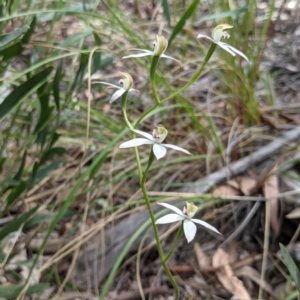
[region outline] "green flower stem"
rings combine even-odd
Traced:
[[[179,298],[179,289],[166,263],[159,237],[158,230],[156,225],[154,216],[148,196],[145,184],[147,175],[153,161],[155,157],[153,151],[153,149],[150,154],[147,167],[143,175],[143,177],[141,183],[141,187],[142,191],[146,204],[149,213],[153,228],[157,246],[158,253],[165,272],[169,279],[175,291],[175,299],[178,300]]]
[[[214,43],[212,43],[201,65],[199,70],[194,74],[189,82],[184,86],[171,95],[164,99],[159,102],[161,103],[165,102],[168,100],[175,97],[177,95],[185,90],[196,81],[201,74],[205,66],[211,57],[217,45]]]
[[[155,99],[157,105],[161,104],[160,103],[160,100],[156,90],[155,77],[156,68],[159,60],[159,56],[153,56],[150,69],[150,77],[152,88],[152,93]]]
[[[131,123],[130,123],[128,119],[126,110],[127,100],[128,91],[126,91],[122,96],[122,109],[123,117],[128,128],[130,129],[134,129],[134,128]],[[139,173],[140,181],[142,180],[142,171],[140,159],[139,154],[137,147],[134,147],[134,150],[137,164]],[[135,138],[136,138],[136,136],[135,132],[132,132],[132,137]]]
[[[127,103],[127,99],[128,91],[126,91],[122,96],[122,110],[124,119],[126,124],[129,129],[133,129],[133,127],[131,123],[129,121],[127,117],[126,108]]]
[[[178,230],[174,241],[171,248],[167,254],[166,256],[165,254],[164,262],[167,262],[173,253],[174,250],[177,245],[179,240],[181,237],[183,233],[183,222],[182,222]]]

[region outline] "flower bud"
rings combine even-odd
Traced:
[[[158,56],[160,57],[166,50],[168,46],[168,41],[165,37],[161,36],[157,36],[157,38],[156,42],[153,42],[154,49],[153,54],[154,56]]]
[[[128,91],[132,88],[133,84],[133,80],[130,74],[126,73],[119,73],[125,77],[124,79],[120,79],[119,84],[122,85],[124,90]]]
[[[231,36],[225,31],[223,30],[233,28],[233,26],[226,24],[221,24],[214,28],[214,29],[212,33],[212,37],[213,39],[216,43],[220,42],[220,41],[222,37],[226,39],[227,39]]]
[[[152,135],[156,142],[158,143],[162,143],[166,137],[168,133],[168,132],[164,127],[164,126],[160,124],[155,126],[156,128],[155,130],[154,128]]]
[[[198,208],[194,203],[190,202],[186,202],[186,209],[184,206],[183,212],[185,215],[191,218],[194,216],[198,209]]]

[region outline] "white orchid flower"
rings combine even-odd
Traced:
[[[198,35],[197,38],[205,38],[211,41],[216,44],[229,53],[233,56],[237,56],[235,55],[237,54],[241,56],[248,61],[249,61],[246,55],[244,54],[240,51],[228,44],[223,42],[221,42],[221,38],[228,39],[230,38],[230,35],[224,30],[228,29],[233,28],[233,26],[226,24],[221,24],[214,28],[214,29],[212,33],[212,37],[211,37],[201,34]]]
[[[134,54],[122,57],[122,59],[139,57],[152,56],[157,56],[165,58],[168,58],[173,60],[180,64],[181,64],[180,61],[177,60],[170,56],[165,55],[164,53],[166,50],[168,46],[168,42],[166,38],[158,35],[157,38],[157,40],[152,44],[154,49],[155,50],[151,51],[146,49],[141,49],[133,48],[128,50],[131,51],[142,51],[143,53]]]
[[[99,83],[103,84],[108,85],[107,89],[117,89],[117,90],[112,96],[110,100],[110,103],[114,102],[117,99],[122,96],[125,92],[129,92],[133,91],[137,94],[139,94],[139,91],[135,89],[132,88],[133,84],[133,80],[130,74],[121,72],[120,74],[125,77],[119,80],[119,82],[120,86],[100,81],[98,82],[93,82],[95,83]]]
[[[162,126],[164,125],[157,125],[155,130],[154,128],[152,135],[148,133],[143,132],[143,131],[131,129],[133,131],[145,137],[146,138],[136,138],[126,142],[122,143],[119,147],[120,148],[126,148],[135,147],[143,145],[153,145],[153,152],[157,160],[165,156],[168,148],[183,152],[187,154],[191,154],[191,153],[184,149],[180,147],[170,144],[162,144],[168,133],[168,131]]]
[[[193,217],[197,211],[198,210],[197,206],[193,203],[191,203],[187,202],[186,209],[184,206],[183,211],[172,205],[165,203],[156,203],[163,206],[175,212],[177,214],[169,214],[156,220],[155,224],[166,224],[175,222],[179,221],[183,221],[183,225],[184,233],[188,243],[192,241],[194,238],[196,234],[197,228],[195,224],[194,223],[200,224],[201,225],[219,234],[221,234],[217,229],[206,222],[203,221],[198,219],[193,219]]]

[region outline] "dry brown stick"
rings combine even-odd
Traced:
[[[195,182],[198,186],[184,188],[179,191],[184,192],[197,193],[202,194],[208,192],[211,188],[219,183],[224,180],[240,174],[244,172],[252,165],[254,165],[263,161],[271,155],[285,147],[290,143],[296,141],[300,138],[300,126],[284,133],[283,135],[267,145],[254,152],[248,156],[236,161],[221,169],[216,172],[210,174]]]

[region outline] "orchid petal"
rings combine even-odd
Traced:
[[[154,143],[153,148],[153,152],[157,159],[158,161],[161,157],[162,158],[166,155],[167,149],[161,145],[159,144]]]
[[[122,59],[130,58],[143,57],[147,56],[151,56],[154,54],[151,52],[145,52],[147,53],[142,53],[134,54],[122,57]]]
[[[219,234],[221,234],[216,228],[206,222],[203,221],[198,219],[192,219],[190,220],[205,227]]]
[[[216,42],[210,37],[202,34],[198,34],[197,38],[201,39],[199,38],[205,38],[213,42]]]
[[[180,61],[170,56],[163,54],[159,57],[161,57],[171,59],[175,61],[181,65],[182,65]]]
[[[184,215],[182,211],[175,206],[172,205],[167,203],[156,203],[167,208],[173,211],[179,215],[184,217]]]
[[[197,228],[195,224],[190,220],[189,219],[185,219],[183,223],[184,232],[188,243],[192,241],[194,238],[196,234]]]
[[[117,98],[121,97],[126,91],[126,90],[122,88],[122,89],[117,90],[112,96],[110,100],[110,103],[114,102]]]
[[[136,92],[134,93],[139,94],[141,92],[138,90],[134,89],[130,89],[129,92]]]
[[[138,130],[134,129],[131,129],[132,131],[139,134],[152,141],[154,141],[154,139],[152,135],[148,133]]]
[[[183,220],[185,219],[184,217],[176,214],[167,214],[169,215],[165,215],[165,216],[160,218],[155,221],[155,224],[164,224],[171,223]]]
[[[108,85],[107,89],[108,88],[113,88],[120,89],[123,87],[112,84],[100,81],[96,81],[92,83],[95,84],[101,84]]]
[[[164,147],[171,148],[175,150],[183,152],[187,154],[191,154],[190,155],[192,154],[188,151],[180,147],[170,144],[162,144]]]
[[[146,49],[132,48],[127,51],[139,51],[151,54],[153,54],[153,51],[148,50]]]
[[[220,42],[216,43],[223,49],[229,53],[233,56],[236,56],[235,52],[234,52],[230,49],[228,44],[226,43]]]
[[[232,46],[227,44],[228,48],[232,51],[243,57],[245,60],[249,61],[246,55],[237,49]]]
[[[151,144],[155,143],[154,142],[147,139],[141,138],[135,138],[137,139],[133,139],[123,143],[118,147],[121,148],[127,148],[134,147],[142,145]]]

